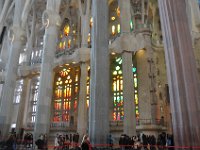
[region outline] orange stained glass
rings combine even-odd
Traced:
[[[69,114],[67,113],[62,115],[63,121],[68,121],[69,119]]]
[[[75,94],[79,93],[78,92],[78,86],[76,86],[75,89]]]
[[[71,39],[69,39],[68,42],[68,48],[72,47],[71,46]]]
[[[65,49],[66,47],[66,42],[64,40],[62,49]]]
[[[78,108],[77,107],[77,100],[75,100],[74,105],[74,109]]]

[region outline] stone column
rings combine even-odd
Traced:
[[[200,142],[200,128],[199,123],[200,117],[199,113],[200,107],[200,86],[198,76],[197,69],[195,65],[195,59],[192,48],[192,41],[187,18],[186,9],[186,0],[159,0],[159,6],[161,21],[162,28],[164,40],[165,52],[167,71],[169,86],[170,97],[170,101],[172,116],[173,132],[174,134],[175,144],[179,146],[189,145],[190,146],[198,146]]]
[[[120,14],[120,21],[121,29],[121,33],[130,33],[130,26],[131,14],[131,10],[130,12],[131,7],[130,0],[119,0]]]
[[[130,49],[125,43],[121,44],[123,45],[124,51],[122,54],[122,59],[123,79],[123,87],[124,107],[124,114],[123,127],[124,133],[125,133],[131,136],[136,135],[136,125],[135,106],[133,90],[134,90],[132,67],[132,52],[131,54]],[[129,24],[131,19],[130,4],[130,0],[120,0],[119,2],[120,12],[120,16],[121,32],[121,36],[123,40],[127,39],[129,37],[127,36],[130,32],[130,24]]]
[[[5,83],[3,89],[2,97],[1,98],[0,117],[0,127],[2,134],[3,138],[8,134],[10,127],[12,113],[13,103],[13,99],[16,83],[17,72],[19,60],[20,52],[22,48],[22,46],[25,40],[24,32],[20,27],[16,26],[14,26],[11,31],[10,34],[11,39],[12,37],[10,53],[8,63],[6,67],[5,79]]]
[[[149,72],[147,66],[149,65],[147,59],[147,54],[146,50],[140,50],[136,52],[136,56],[137,68],[140,68],[137,70],[138,78],[138,83],[139,103],[139,107],[140,119],[151,119],[151,108],[150,91],[150,82],[148,74]]]
[[[92,31],[92,38],[91,61],[91,78],[90,82],[91,88],[90,95],[90,99],[89,122],[89,134],[92,144],[98,143],[105,144],[108,135],[110,130],[109,129],[109,111],[110,91],[110,58],[108,48],[108,1],[106,0],[93,0],[92,5],[93,21],[94,25]]]
[[[150,34],[146,33],[144,36],[145,40],[146,46],[145,46],[147,54],[148,69],[149,81],[150,85],[149,83],[150,89],[149,88],[150,92],[150,97],[147,97],[150,99],[151,105],[151,115],[152,123],[154,124],[156,123],[156,119],[160,119],[161,118],[157,118],[157,103],[156,86],[156,73],[155,73],[156,71],[154,58],[154,54],[155,54],[152,48],[151,39]]]
[[[16,128],[16,132],[19,133],[21,128],[23,127],[23,123],[24,117],[27,112],[25,111],[26,105],[26,101],[30,100],[28,99],[27,98],[27,97],[29,93],[31,84],[29,83],[31,83],[29,78],[25,78],[23,81],[22,95],[21,96],[19,107],[17,117]]]
[[[39,93],[37,105],[36,119],[34,131],[35,136],[34,134],[35,141],[39,136],[41,134],[47,134],[49,133],[50,125],[50,115],[51,109],[52,93],[52,89],[53,83],[52,85],[53,75],[53,62],[57,45],[56,40],[57,42],[58,28],[60,25],[60,17],[58,13],[52,8],[50,1],[48,1],[47,4],[47,9],[43,14],[43,24],[46,25],[44,38],[43,51],[41,69],[40,78]],[[57,2],[58,1],[54,2],[57,3]]]
[[[87,93],[87,84],[88,68],[88,64],[84,62],[85,63],[81,63],[81,68],[80,85],[79,97],[78,108],[78,116],[77,131],[81,136],[85,134],[86,134],[87,128],[87,103],[86,99]]]
[[[132,53],[130,52],[124,51],[122,55],[122,60],[123,78],[123,90],[124,112],[124,116],[123,127],[124,133],[130,136],[136,135],[136,120],[135,107],[134,94],[133,90],[134,90],[132,67]]]

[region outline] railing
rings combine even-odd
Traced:
[[[57,50],[55,54],[56,55],[56,59],[57,58],[63,55],[68,55],[68,56],[73,54],[74,53],[76,48],[78,48],[78,46],[74,46],[68,49],[62,50]]]
[[[163,119],[139,119],[136,121],[136,125],[139,125],[137,126],[142,125],[155,125],[166,126],[166,121],[165,123]]]
[[[52,129],[56,128],[54,129],[61,128],[65,128],[69,127],[69,121],[67,122],[53,122],[50,124],[50,128]]]
[[[165,123],[163,119],[153,119],[155,120],[151,119],[138,119],[137,118],[136,123],[137,126],[142,125],[155,125],[166,126],[166,121]],[[110,126],[123,126],[123,121],[110,121]]]
[[[69,127],[70,123],[69,125],[69,121],[67,122],[53,122],[50,124],[50,128],[53,129],[63,129]],[[27,123],[27,128],[29,129],[33,129],[35,125],[35,123]]]

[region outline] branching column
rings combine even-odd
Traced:
[[[13,108],[13,99],[16,83],[17,72],[19,60],[20,52],[24,42],[25,44],[25,36],[24,32],[21,28],[16,26],[17,27],[13,27],[10,32],[10,37],[12,38],[11,45],[10,53],[8,63],[6,67],[5,79],[5,83],[3,89],[2,98],[1,98],[0,117],[0,127],[2,134],[3,138],[4,137],[8,134],[10,128],[12,112]]]
[[[170,97],[170,101],[172,117],[173,130],[175,142],[176,145],[181,146],[198,146],[200,142],[200,128],[199,124],[200,116],[199,114],[200,110],[200,86],[199,82],[197,69],[195,65],[195,59],[192,48],[192,43],[191,36],[188,23],[186,9],[186,0],[159,0],[159,7],[164,41],[168,80],[169,84]]]
[[[94,21],[92,32],[92,38],[91,61],[91,74],[90,87],[91,91],[90,91],[89,126],[89,134],[92,144],[105,144],[106,142],[107,137],[109,133],[109,111],[110,91],[110,64],[110,60],[108,48],[108,1],[106,0],[93,0],[92,3],[93,23]]]
[[[82,136],[84,134],[86,134],[87,128],[87,104],[86,100],[87,92],[87,84],[88,68],[88,64],[86,63],[81,63],[81,69],[80,86],[79,98],[78,111],[78,115],[77,132]]]
[[[124,116],[123,127],[124,133],[131,136],[136,135],[136,123],[135,106],[133,90],[134,90],[133,82],[132,63],[132,54],[130,51],[129,47],[124,46],[124,52],[122,53],[122,57],[123,81],[123,87],[124,107]],[[130,32],[130,24],[129,24],[131,19],[130,4],[130,0],[121,0],[119,1],[120,11],[120,16],[121,32],[121,36],[124,40],[125,39],[129,36],[127,36]]]
[[[60,24],[60,17],[57,13],[53,11],[53,9],[48,10],[47,6],[47,10],[44,12],[43,17],[43,24],[46,25],[45,33],[44,38],[44,43],[42,59],[41,70],[40,78],[39,93],[37,105],[36,119],[34,133],[35,133],[34,138],[36,139],[38,138],[40,134],[49,134],[50,122],[51,103],[52,99],[52,86],[53,72],[52,74],[53,66],[53,62],[55,54],[57,37],[58,33],[58,28]],[[47,5],[48,6],[48,2]]]

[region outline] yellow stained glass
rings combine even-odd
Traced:
[[[115,25],[112,25],[112,35],[115,35]]]
[[[66,25],[64,28],[64,33],[67,37],[69,35],[70,29],[69,25]]]

